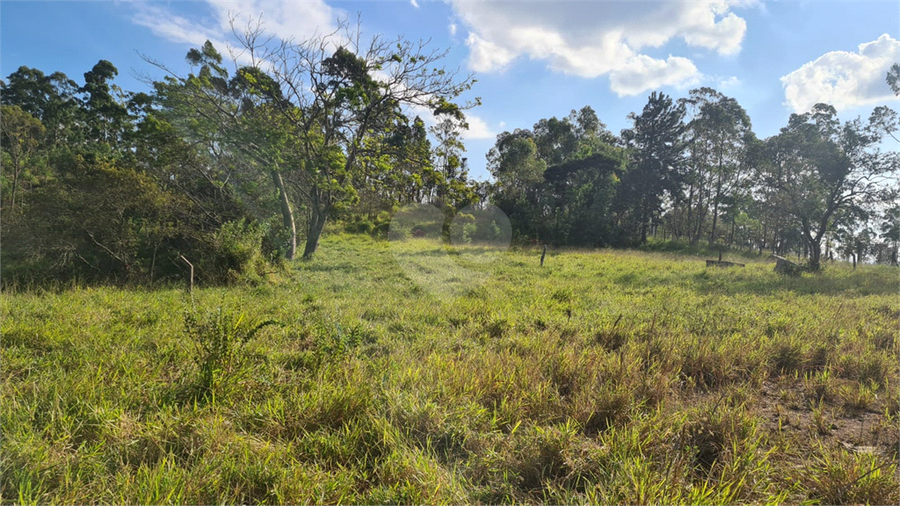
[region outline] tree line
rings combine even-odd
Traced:
[[[477,185],[469,181],[460,134],[467,128],[464,111],[478,103],[456,101],[475,80],[439,66],[446,52],[431,50],[423,43],[377,37],[363,44],[357,30],[343,22],[339,31],[294,43],[263,38],[260,26],[249,26],[238,38],[244,56],[233,61],[233,71],[211,42],[187,52],[188,74],[180,75],[158,61],[147,60],[166,73],[147,93],[126,92],[113,83],[118,69],[104,59],[85,74],[81,85],[59,72],[48,75],[24,66],[0,82],[2,170],[2,274],[5,280],[71,279],[133,283],[184,277],[183,256],[196,263],[199,280],[213,284],[260,277],[296,256],[313,257],[327,220],[339,219],[363,231],[386,230],[391,211],[399,204],[425,201],[449,212],[477,201]],[[437,120],[430,128],[410,110],[430,114]]]
[[[717,247],[730,247],[786,255],[793,252],[804,258],[812,271],[820,268],[825,258],[850,258],[855,263],[867,257],[883,263],[897,263],[900,210],[897,185],[898,153],[884,148],[885,143],[897,142],[898,114],[886,106],[875,108],[868,120],[839,121],[834,107],[819,103],[806,113],[792,115],[778,134],[762,140],[754,134],[749,116],[736,100],[709,88],[700,88],[677,100],[654,91],[640,114],[629,114],[632,125],[616,136],[609,132],[589,105],[562,118],[541,119],[532,128],[500,133],[488,156],[488,168],[494,178],[491,194],[493,201],[507,212],[518,237],[546,243],[592,247],[641,245],[651,237]],[[889,74],[887,81],[900,96],[897,77]]]
[[[449,217],[470,203],[491,202],[509,214],[516,240],[578,246],[634,246],[655,238],[805,255],[814,269],[832,255],[896,263],[900,212],[896,197],[897,153],[881,146],[898,135],[898,114],[886,107],[877,107],[867,121],[838,122],[834,108],[821,103],[807,113],[793,115],[780,133],[762,141],[753,134],[749,117],[737,101],[705,87],[679,100],[654,92],[641,112],[629,115],[633,126],[614,136],[590,107],[499,135],[487,157],[492,183],[470,181],[461,134],[467,127],[465,112],[480,101],[459,101],[476,80],[441,66],[446,53],[402,38],[361,40],[358,29],[342,23],[338,31],[297,42],[266,39],[259,25],[236,31],[239,54],[228,62],[210,42],[187,52],[188,73],[182,75],[160,62],[146,59],[166,74],[146,92],[127,92],[114,84],[118,69],[103,59],[85,74],[81,85],[60,72],[49,74],[23,66],[0,82],[0,269],[4,281],[80,280],[144,283],[184,277],[183,255],[195,263],[201,282],[218,283],[258,278],[296,257],[312,258],[329,220],[359,232],[385,233],[391,215],[401,204],[435,203]],[[898,94],[899,65],[886,78]],[[413,112],[433,116],[431,127]]]

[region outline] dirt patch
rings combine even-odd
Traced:
[[[885,418],[883,402],[879,400],[865,409],[848,410],[834,403],[820,402],[810,398],[808,390],[803,384],[801,379],[793,383],[785,381],[765,381],[759,395],[753,399],[753,410],[762,420],[761,428],[769,442],[787,439],[807,449],[817,442],[826,446],[840,446],[848,450],[863,453],[877,453],[896,460],[900,446],[900,428],[896,422],[890,422]]]

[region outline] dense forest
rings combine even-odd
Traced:
[[[300,43],[266,44],[258,31],[239,36],[245,57],[228,63],[210,42],[186,54],[190,71],[183,76],[161,62],[149,61],[165,74],[146,92],[129,92],[114,84],[118,68],[103,59],[83,75],[82,85],[61,73],[22,67],[1,82],[2,119],[2,275],[5,281],[77,280],[149,284],[184,277],[188,258],[203,283],[223,283],[260,277],[291,259],[313,257],[326,224],[361,233],[385,234],[392,214],[400,205],[416,202],[435,204],[449,217],[467,205],[492,203],[509,215],[517,242],[588,247],[630,247],[653,241],[671,241],[803,256],[813,271],[832,258],[897,264],[900,218],[896,189],[898,113],[878,106],[867,120],[839,121],[835,108],[821,103],[805,114],[794,114],[777,135],[759,140],[745,110],[735,100],[709,88],[699,88],[679,100],[654,91],[642,111],[629,114],[632,126],[615,136],[589,105],[560,118],[539,119],[532,128],[500,133],[487,158],[493,182],[470,181],[461,136],[467,127],[465,111],[479,104],[458,100],[476,81],[440,67],[444,53],[403,39],[317,38]],[[900,96],[900,66],[894,65],[886,83]]]

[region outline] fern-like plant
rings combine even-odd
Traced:
[[[233,374],[238,363],[239,354],[244,345],[258,334],[264,327],[281,324],[274,320],[267,320],[252,324],[247,323],[244,315],[219,307],[214,311],[201,315],[192,310],[185,313],[185,333],[195,344],[195,362],[198,367],[197,385],[204,395],[213,394],[233,378]]]

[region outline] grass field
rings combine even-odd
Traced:
[[[541,268],[538,250],[513,250],[499,256],[474,246],[449,253],[421,238],[394,244],[362,236],[326,237],[314,262],[297,262],[270,285],[197,289],[191,299],[181,288],[152,291],[74,287],[51,290],[8,290],[2,297],[2,432],[1,503],[258,504],[347,503],[385,504],[490,503],[638,504],[661,503],[897,503],[900,499],[898,464],[900,388],[898,271],[887,267],[828,265],[822,274],[788,278],[772,273],[772,264],[749,260],[746,268],[706,268],[702,257],[608,250],[551,252]]]

